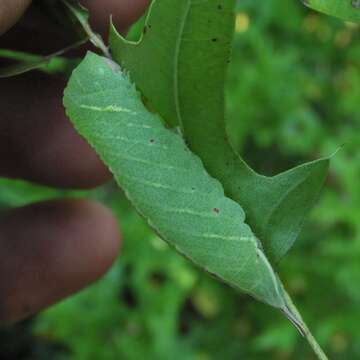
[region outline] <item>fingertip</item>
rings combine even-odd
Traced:
[[[0,86],[0,91],[3,95],[0,101],[2,112],[0,122],[0,176],[4,176],[21,178],[55,187],[70,188],[92,188],[104,183],[111,178],[110,172],[86,142],[75,130],[65,114],[61,100],[65,82],[61,79],[38,74],[29,73],[12,79],[2,79]]]
[[[119,251],[120,243],[120,237],[117,222],[108,209],[99,204],[93,203],[83,200],[62,200],[35,204],[9,212],[0,221],[0,323],[5,324],[13,323],[37,312],[84,288],[98,279],[111,267]]]
[[[0,3],[0,35],[1,35],[15,24],[25,11],[30,4],[32,0],[2,0]]]
[[[85,225],[83,226],[84,232],[88,232],[88,235],[94,231],[88,238],[85,248],[85,256],[94,266],[93,280],[95,280],[102,276],[112,266],[118,255],[121,247],[121,235],[119,229],[119,225],[117,220],[112,213],[110,209],[99,203],[85,200],[71,200],[71,206],[75,207],[75,212]],[[79,244],[79,254],[85,244]],[[84,270],[89,269],[85,265]]]

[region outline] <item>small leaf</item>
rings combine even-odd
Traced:
[[[163,126],[159,117],[145,109],[135,88],[124,74],[106,59],[90,53],[74,72],[65,91],[64,102],[68,115],[81,135],[87,140],[113,172],[117,181],[137,209],[160,236],[197,265],[235,287],[274,307],[287,311],[281,286],[276,275],[262,250],[259,242],[244,221],[244,212],[238,204],[225,196],[221,184],[207,174],[201,162],[186,146],[181,137]]]
[[[6,78],[20,75],[27,72],[35,70],[41,70],[45,72],[50,72],[55,73],[54,69],[59,68],[59,65],[62,65],[66,67],[67,62],[73,63],[75,61],[62,58],[60,58],[61,55],[67,52],[84,44],[88,40],[81,40],[76,43],[57,52],[47,56],[36,55],[27,53],[19,52],[11,50],[4,49],[0,49],[0,58],[10,59],[20,61],[13,65],[8,66],[4,67],[0,67],[0,78]]]
[[[142,38],[138,43],[125,41],[112,25],[110,35],[110,45],[114,59],[129,71],[131,78],[144,96],[147,107],[159,113],[171,127],[180,124],[187,143],[192,151],[201,158],[208,172],[220,181],[224,187],[226,195],[239,203],[245,210],[247,221],[263,244],[266,253],[271,259],[278,260],[284,256],[294,243],[300,231],[306,216],[318,197],[328,171],[329,159],[323,159],[300,166],[274,177],[265,177],[253,171],[233,149],[229,142],[226,131],[224,91],[227,67],[230,57],[234,25],[235,0],[225,0],[201,2],[193,0],[175,2],[171,0],[153,1]]]
[[[17,76],[27,72],[39,69],[45,66],[49,63],[50,59],[49,59],[42,57],[38,60],[33,62],[22,62],[12,65],[4,67],[0,67],[0,79],[5,78]]]
[[[347,21],[353,22],[360,23],[360,0],[302,0],[305,5],[317,11],[322,12],[326,14],[340,18]]]
[[[84,44],[89,40],[104,53],[104,55],[110,58],[110,55],[108,49],[104,44],[100,36],[91,29],[89,22],[89,12],[76,0],[42,0],[37,4],[41,4],[56,20],[66,28],[73,27],[76,31],[80,40],[65,48],[47,56],[44,56],[32,54],[26,54],[22,53],[22,58],[18,58],[19,63],[5,67],[0,68],[0,78],[3,78],[15,76],[38,69],[47,72],[47,67],[49,66],[53,59],[67,52]],[[16,52],[4,49],[0,49],[0,57],[11,58]]]

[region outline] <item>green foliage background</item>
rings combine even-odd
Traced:
[[[281,275],[307,322],[332,359],[360,359],[360,286],[360,186],[360,52],[359,27],[312,12],[293,0],[268,0],[260,3],[249,0],[242,0],[238,8],[236,37],[228,84],[228,126],[232,142],[258,171],[270,175],[305,161],[330,154],[343,144],[342,150],[333,158],[331,172],[326,189],[293,250],[279,265]],[[0,181],[0,206],[17,206],[38,200],[62,196],[86,196],[100,200],[110,206],[119,218],[125,240],[122,255],[111,271],[97,284],[29,321],[10,329],[0,331],[0,359],[74,359],[79,360],[106,359],[194,359],[198,360],[237,359],[311,359],[311,353],[305,343],[282,315],[200,272],[154,235],[134,211],[119,190],[112,184],[91,192],[63,192],[5,180]]]

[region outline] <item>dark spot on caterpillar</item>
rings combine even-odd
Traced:
[[[216,208],[214,208],[213,211],[218,214],[220,213],[220,209]]]
[[[219,4],[218,7],[219,10],[222,10],[223,8],[221,4]]]
[[[154,139],[150,139],[150,143],[154,143],[156,141]]]
[[[217,42],[218,39],[217,38],[213,38],[212,41],[213,42]]]

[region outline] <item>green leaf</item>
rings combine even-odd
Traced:
[[[275,273],[261,248],[261,244],[244,221],[245,217],[243,210],[238,204],[225,196],[221,184],[207,174],[199,158],[192,154],[179,135],[163,126],[159,117],[145,108],[138,93],[126,75],[107,60],[94,54],[89,54],[74,72],[65,91],[64,102],[67,113],[78,131],[94,148],[113,173],[117,181],[137,209],[160,236],[197,265],[231,285],[274,307],[287,311],[281,286]]]
[[[317,11],[322,12],[326,14],[340,18],[347,21],[355,22],[360,23],[360,0],[303,0],[303,3],[307,6]]]
[[[224,91],[227,65],[230,58],[234,24],[234,0],[225,0],[201,2],[193,0],[175,2],[171,0],[154,1],[144,29],[143,35],[139,42],[128,42],[118,34],[112,25],[110,35],[110,45],[114,59],[124,68],[128,70],[132,79],[141,91],[148,108],[159,113],[171,127],[180,124],[189,148],[201,158],[208,172],[222,183],[226,194],[241,205],[245,211],[247,221],[263,244],[266,254],[274,260],[278,260],[287,253],[297,238],[306,216],[318,197],[328,171],[329,159],[323,159],[300,166],[274,177],[266,177],[258,174],[249,167],[233,149],[228,140],[226,131]]]

